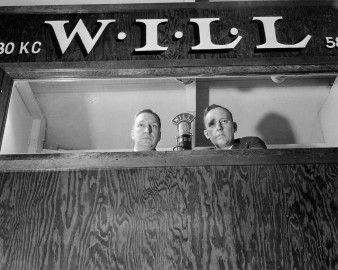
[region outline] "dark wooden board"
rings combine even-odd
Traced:
[[[278,64],[298,64],[337,63],[338,48],[328,50],[325,46],[325,37],[337,37],[338,12],[329,1],[324,1],[325,5],[319,5],[314,2],[272,5],[265,2],[254,4],[202,3],[168,4],[164,6],[160,4],[147,6],[137,5],[132,6],[116,5],[108,6],[102,5],[101,12],[88,10],[84,12],[80,7],[72,12],[66,9],[63,13],[61,7],[57,12],[52,9],[48,12],[41,8],[41,12],[21,9],[5,9],[2,13],[0,19],[0,41],[4,43],[13,42],[19,47],[20,42],[31,42],[40,41],[42,45],[41,51],[37,54],[19,54],[17,48],[13,54],[0,54],[0,62],[7,63],[16,62],[60,62],[89,61],[112,61],[122,68],[134,67],[135,61],[149,61],[149,66],[172,67],[192,65],[197,66],[261,65]],[[58,50],[58,46],[54,39],[53,31],[44,21],[49,20],[69,20],[66,29],[68,36],[80,18],[83,20],[89,32],[93,35],[98,28],[97,19],[116,19],[116,22],[108,26],[90,54],[87,55],[81,48],[81,42],[74,40],[63,55]],[[189,49],[198,43],[197,30],[193,23],[188,23],[189,19],[202,17],[221,18],[220,22],[211,24],[212,41],[216,44],[227,44],[234,39],[228,34],[231,27],[236,27],[243,39],[234,50],[222,51],[193,52]],[[259,22],[251,20],[255,16],[282,16],[284,20],[276,22],[277,40],[282,43],[295,44],[309,34],[313,37],[305,49],[287,50],[257,51],[255,47],[263,43],[262,26]],[[144,40],[144,29],[134,21],[146,18],[168,18],[168,23],[158,26],[159,44],[163,46],[168,46],[168,50],[160,53],[134,53],[135,48],[141,47]],[[122,30],[128,35],[124,41],[116,41],[116,35]],[[179,40],[173,39],[173,34],[178,30],[183,31],[183,38]]]
[[[338,163],[338,148],[322,148],[310,149],[275,149],[263,150],[259,149],[241,150],[226,151],[206,150],[181,151],[175,152],[171,151],[165,152],[84,152],[49,154],[32,154],[0,155],[0,171],[38,170],[47,170],[51,168],[59,170],[80,169],[90,168],[94,169],[111,168],[128,168],[157,167],[181,167],[212,166],[231,165],[235,166],[242,165],[270,165],[281,164],[285,165],[300,164],[334,164]]]
[[[123,168],[57,170],[53,169],[41,171],[35,170],[0,172],[0,269],[137,269],[307,269],[335,270],[338,266],[338,164],[223,166],[167,167]]]

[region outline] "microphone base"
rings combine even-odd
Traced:
[[[189,134],[184,134],[176,137],[177,141],[177,146],[176,146],[172,149],[175,151],[189,150],[192,150],[191,135]]]

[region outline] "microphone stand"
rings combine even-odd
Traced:
[[[178,134],[178,136],[176,136],[177,144],[173,149],[174,151],[191,150],[192,148],[192,133],[190,132],[191,126],[191,124],[195,118],[195,116],[191,114],[187,113],[182,113],[178,115],[172,120],[173,124],[177,126]]]

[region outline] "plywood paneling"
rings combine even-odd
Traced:
[[[191,166],[187,167],[165,166],[153,168],[150,164],[142,168],[115,168],[56,170],[28,170],[0,172],[0,248],[0,269],[277,269],[336,269],[338,265],[338,202],[338,162],[323,164],[263,165],[259,163],[255,165],[222,166]]]

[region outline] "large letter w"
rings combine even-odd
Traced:
[[[66,51],[71,42],[76,34],[78,34],[86,50],[88,55],[92,49],[101,35],[108,24],[116,20],[97,20],[97,22],[101,23],[101,26],[94,38],[92,38],[82,20],[80,19],[70,35],[67,37],[64,27],[65,24],[69,23],[69,21],[45,21],[45,23],[51,25],[54,31],[61,50],[62,54]]]

